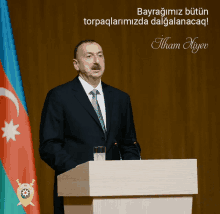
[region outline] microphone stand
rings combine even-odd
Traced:
[[[134,142],[134,144],[137,148],[139,153],[140,159],[141,161],[141,151],[140,146],[138,142]],[[118,148],[120,157],[120,160],[122,160],[122,158],[120,150],[116,141],[115,144]]]
[[[140,146],[138,142],[134,142],[134,146],[135,144],[139,152],[140,158],[141,161],[141,151]]]

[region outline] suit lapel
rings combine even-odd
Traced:
[[[100,127],[102,129],[100,122],[96,113],[90,101],[89,100],[87,95],[83,88],[83,87],[80,82],[78,78],[78,75],[73,81],[72,88],[74,92],[74,95],[79,102],[80,102],[83,107],[92,117]]]
[[[72,90],[73,88],[74,94],[74,95],[79,102],[80,102],[83,107],[92,117],[100,127],[102,130],[102,127],[97,115],[83,88],[77,76],[77,77],[73,79]],[[106,119],[107,137],[110,129],[111,121],[112,110],[114,97],[110,87],[106,84],[102,82],[102,87],[104,95],[105,104],[106,112]]]
[[[106,113],[106,120],[107,136],[108,136],[111,124],[111,118],[112,114],[113,102],[114,99],[113,94],[110,87],[106,84],[102,82],[102,86],[103,90],[105,103]]]

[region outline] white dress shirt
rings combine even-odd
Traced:
[[[105,126],[106,129],[106,112],[105,105],[104,96],[101,84],[101,79],[100,82],[96,88],[95,89],[99,91],[99,94],[97,94],[97,100],[99,104],[103,118]],[[92,94],[89,93],[95,88],[93,86],[88,83],[83,79],[79,76],[79,80],[81,83],[91,103],[92,101]]]

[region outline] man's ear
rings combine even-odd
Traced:
[[[75,59],[73,59],[73,64],[75,69],[78,71],[79,69],[78,61]]]

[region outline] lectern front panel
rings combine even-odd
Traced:
[[[173,197],[147,198],[143,197],[139,198],[126,198],[96,197],[92,198],[84,197],[66,197],[64,200],[64,206],[65,214],[192,214],[192,197]]]
[[[106,199],[94,199],[93,204],[93,214],[192,214],[192,197],[184,197],[174,198],[168,197],[170,198],[136,198]]]

